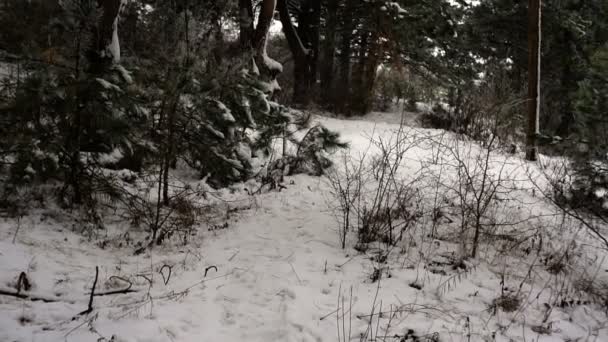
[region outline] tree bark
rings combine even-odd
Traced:
[[[302,9],[298,18],[298,34],[308,52],[304,58],[295,61],[294,72],[294,88],[293,101],[296,105],[307,106],[312,100],[317,78],[317,67],[319,47],[320,6],[320,0],[312,0],[307,2],[303,9]]]
[[[279,0],[277,6],[280,15],[280,19],[283,27],[283,33],[284,33],[290,49],[295,59],[305,58],[308,52],[298,34],[291,20],[287,5],[287,0]]]
[[[91,72],[97,73],[103,71],[106,66],[120,62],[120,47],[118,33],[118,20],[120,11],[123,5],[124,0],[97,0],[97,4],[100,9],[102,14],[97,25],[94,44],[91,48],[89,59]]]
[[[373,106],[373,92],[376,79],[377,71],[380,61],[382,53],[382,46],[380,40],[379,33],[376,29],[370,33],[370,38],[364,73],[364,78],[362,83],[361,104],[361,114],[365,114],[371,111]]]
[[[239,12],[240,30],[240,34],[239,38],[241,46],[244,50],[250,49],[252,46],[254,27],[254,17],[252,1],[250,0],[239,0]]]
[[[347,9],[342,15],[343,25],[341,34],[340,49],[338,60],[339,78],[337,82],[334,101],[335,101],[335,109],[339,112],[345,114],[350,114],[349,104],[349,100],[351,88],[351,59],[352,49],[351,42],[353,35],[354,24]]]
[[[368,48],[370,41],[370,32],[360,32],[359,41],[358,58],[356,64],[353,68],[353,72],[352,76],[353,80],[353,90],[354,96],[350,97],[350,107],[354,114],[365,114],[365,104],[366,90],[365,82],[366,68],[368,61],[369,55],[371,52]]]
[[[332,101],[334,74],[335,42],[336,44],[336,32],[338,24],[338,20],[337,13],[339,4],[338,0],[326,0],[327,4],[327,15],[324,33],[325,38],[321,46],[322,54],[322,60],[320,74],[320,88],[321,102],[326,105],[331,103]]]
[[[573,91],[572,87],[573,81],[575,78],[572,71],[572,66],[576,64],[572,60],[571,55],[563,53],[561,63],[561,68],[560,103],[559,109],[561,114],[560,122],[557,131],[557,135],[564,137],[568,136],[574,123],[574,116],[572,112],[572,101],[569,95]],[[563,43],[568,46],[572,40],[572,37],[569,30],[564,28],[562,32]]]
[[[317,77],[317,70],[319,46],[319,34],[321,10],[320,0],[311,0],[305,3],[302,8],[298,17],[298,24],[297,31],[293,26],[287,6],[286,0],[279,0],[278,8],[283,26],[283,30],[294,58],[294,91],[292,101],[297,105],[306,106],[312,101]]]
[[[266,40],[267,40],[269,29],[273,19],[276,6],[276,0],[264,0],[261,5],[261,8],[259,16],[258,23],[255,29],[253,41],[253,47],[257,53],[263,52],[265,53]]]
[[[529,0],[529,4],[528,13],[529,17],[528,34],[529,48],[528,71],[528,117],[526,147],[526,159],[530,161],[537,161],[537,136],[539,132],[540,93],[541,49],[541,0]]]

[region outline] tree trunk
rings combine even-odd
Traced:
[[[257,26],[254,33],[253,40],[253,47],[257,53],[265,53],[266,42],[268,36],[268,32],[273,19],[276,6],[276,0],[264,0],[262,3]]]
[[[365,114],[365,105],[366,89],[365,82],[366,68],[368,61],[369,55],[368,55],[370,39],[370,32],[361,32],[360,37],[358,56],[358,59],[352,74],[353,82],[353,92],[354,96],[350,97],[350,107],[353,112],[357,114]],[[371,54],[370,50],[369,54]]]
[[[120,62],[120,47],[118,33],[118,21],[120,10],[124,4],[124,0],[97,0],[98,7],[100,7],[102,14],[98,23],[96,32],[96,39],[90,55],[90,67],[92,72],[101,72],[106,66]]]
[[[321,11],[320,0],[312,0],[306,3],[301,10],[298,20],[298,27],[295,29],[291,20],[286,0],[279,0],[278,8],[283,26],[283,30],[294,59],[294,91],[292,101],[297,105],[306,106],[313,100],[314,86],[316,85],[319,44],[319,32]]]
[[[320,6],[320,0],[311,0],[302,9],[298,19],[298,27],[297,32],[304,46],[307,50],[307,54],[302,58],[296,59],[294,67],[294,88],[293,101],[295,105],[307,106],[312,100],[317,77],[317,67],[319,47]]]
[[[239,0],[239,12],[240,30],[240,34],[239,38],[241,46],[244,50],[251,49],[251,45],[253,40],[254,24],[254,17],[252,1],[250,0]]]
[[[168,114],[168,117],[166,131],[167,138],[165,142],[165,154],[162,167],[163,173],[162,172],[163,183],[163,204],[168,206],[170,204],[169,191],[169,172],[172,163],[175,159],[174,155],[175,153],[175,120],[177,115],[177,111],[179,103],[179,95],[180,97],[179,87],[177,87],[176,94],[174,95],[173,104]]]
[[[572,71],[572,66],[576,64],[571,60],[571,55],[567,54],[563,54],[561,64],[561,75],[560,94],[561,92],[560,100],[561,104],[559,108],[561,115],[560,122],[556,132],[559,136],[566,137],[568,136],[574,123],[574,116],[572,110],[572,101],[570,95],[572,91],[572,84],[577,84],[574,82],[575,78]],[[564,44],[569,45],[572,39],[569,29],[563,29],[562,34]]]
[[[350,114],[349,102],[351,83],[351,57],[352,49],[351,51],[352,28],[351,24],[347,24],[341,34],[341,38],[339,58],[338,62],[339,66],[339,78],[337,84],[336,84],[335,105],[336,110],[344,114]]]
[[[537,161],[537,136],[539,132],[540,91],[540,78],[541,64],[540,60],[541,54],[541,0],[529,0],[529,6],[528,10],[529,20],[528,34],[529,46],[528,75],[528,118],[526,148],[526,159],[530,161]]]
[[[364,76],[364,81],[362,85],[362,107],[361,105],[362,113],[360,114],[365,114],[371,111],[373,106],[373,92],[376,79],[376,75],[382,53],[382,46],[380,42],[378,31],[374,31],[370,33],[370,40]]]
[[[320,74],[320,88],[321,102],[326,105],[331,103],[333,91],[335,47],[336,39],[336,32],[338,24],[338,18],[337,14],[338,8],[338,0],[326,0],[327,4],[327,15],[324,33],[325,38],[321,47],[322,53],[322,60]]]

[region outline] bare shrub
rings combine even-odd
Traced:
[[[492,156],[497,152],[497,138],[494,134],[489,140],[485,149],[479,149],[471,143],[455,140],[451,143],[437,142],[443,145],[446,158],[442,163],[456,173],[455,179],[436,177],[435,181],[448,191],[446,196],[451,197],[451,201],[455,204],[460,217],[460,231],[458,232],[463,256],[477,257],[481,234],[491,232],[497,225],[497,219],[493,210],[504,200],[500,195],[509,193],[512,189],[506,182],[506,169],[507,162],[505,158],[501,156],[496,157]]]
[[[435,128],[448,130],[465,135],[477,141],[484,143],[490,140],[492,136],[497,136],[502,143],[514,145],[523,140],[523,133],[521,127],[524,127],[520,108],[525,102],[524,95],[515,93],[507,76],[504,72],[497,72],[490,78],[479,84],[468,84],[449,89],[447,96],[448,106],[434,106],[433,110],[421,116],[420,120],[423,127]]]
[[[339,226],[339,237],[342,250],[346,247],[347,234],[352,229],[354,222],[352,220],[357,221],[357,208],[360,203],[361,197],[361,190],[364,183],[367,182],[367,172],[364,165],[365,157],[363,157],[357,162],[345,151],[341,156],[340,171],[335,167],[329,170],[327,177],[330,187],[330,195],[335,202],[337,202],[337,206],[334,210]]]
[[[510,294],[502,294],[502,295],[494,299],[490,307],[493,312],[496,312],[497,309],[500,309],[505,312],[515,312],[520,308],[521,304],[521,299],[514,295]]]
[[[595,175],[582,174],[578,172],[577,166],[573,161],[566,159],[548,159],[540,162],[541,166],[540,175],[529,172],[528,176],[530,181],[534,184],[535,188],[544,198],[548,200],[564,215],[572,219],[583,226],[593,236],[599,241],[603,249],[608,250],[608,235],[605,230],[608,225],[608,190],[598,183],[608,184],[608,168],[602,163],[597,163],[594,168]]]
[[[157,177],[151,177],[143,180],[135,187],[122,196],[122,206],[123,215],[132,226],[145,228],[149,235],[146,242],[135,253],[141,253],[148,247],[155,245],[160,245],[166,240],[177,237],[181,243],[187,244],[189,236],[193,234],[200,221],[208,221],[207,215],[211,209],[208,205],[202,204],[200,199],[206,197],[204,189],[196,189],[188,185],[175,182],[171,183],[168,205],[164,204],[160,186]]]
[[[388,244],[393,245],[402,240],[405,232],[415,224],[422,214],[420,208],[420,198],[415,185],[419,177],[409,180],[402,179],[400,171],[405,153],[418,143],[417,138],[402,126],[389,138],[370,138],[370,148],[375,148],[379,153],[367,159],[367,153],[357,159],[347,154],[342,155],[341,169],[335,168],[328,174],[331,200],[335,203],[334,211],[339,223],[340,243],[345,248],[347,232],[354,229],[357,234],[357,249],[365,250],[368,243],[378,241]]]

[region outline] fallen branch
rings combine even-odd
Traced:
[[[95,294],[95,289],[97,284],[98,278],[99,269],[96,265],[95,272],[96,270],[94,282],[91,290],[88,307],[87,310],[84,311],[78,314],[77,316],[83,315],[87,315],[93,311],[93,298]]]
[[[140,292],[137,290],[132,290],[133,283],[130,281],[124,278],[117,276],[111,276],[110,279],[116,279],[120,280],[129,284],[127,288],[117,290],[113,290],[99,293],[94,293],[93,296],[105,296],[118,294],[122,294]]]
[[[22,287],[25,291],[29,291],[31,288],[31,284],[27,277],[26,273],[25,272],[21,272],[18,278],[17,285],[17,293],[20,293],[22,289]]]
[[[99,293],[95,293],[94,296],[106,296],[120,294],[134,293],[139,292],[138,290],[130,289],[131,288],[127,288],[125,289],[115,290],[104,292]]]
[[[163,265],[159,271],[163,279],[163,280],[165,287],[168,283],[171,277],[172,273],[172,266],[166,264],[164,265]],[[166,267],[168,270],[169,271],[167,277],[163,272],[163,271]]]
[[[209,270],[214,269],[215,269],[216,273],[218,270],[219,269],[215,266],[210,266],[205,269],[204,277],[206,277]]]
[[[71,304],[72,304],[76,303],[74,301],[70,301],[62,300],[61,298],[57,297],[46,297],[27,294],[15,292],[8,291],[6,290],[0,289],[0,295],[13,297],[25,300],[36,301],[41,301],[47,303],[63,302],[67,302]]]

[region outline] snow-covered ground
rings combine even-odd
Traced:
[[[253,186],[248,182],[217,194],[240,211],[226,217],[227,228],[210,230],[204,225],[187,246],[167,244],[135,257],[124,232],[128,224],[118,221],[108,224],[111,228],[88,237],[57,212],[47,210],[20,219],[0,221],[0,291],[14,292],[19,274],[25,271],[33,286],[26,292],[34,301],[0,295],[0,341],[127,341],[131,342],[196,341],[358,341],[365,332],[381,341],[404,341],[409,329],[422,341],[608,341],[608,322],[605,305],[584,299],[571,279],[595,271],[595,277],[606,277],[605,254],[584,231],[562,225],[562,230],[549,231],[555,210],[535,193],[529,178],[539,174],[535,166],[526,164],[520,157],[495,152],[492,162],[514,189],[497,218],[501,220],[538,216],[533,220],[524,220],[517,228],[529,225],[532,232],[545,232],[544,251],[572,246],[571,268],[556,274],[546,272],[540,256],[519,250],[496,252],[496,245],[484,245],[478,258],[467,261],[463,268],[455,268],[450,262],[459,250],[454,238],[432,239],[422,229],[414,230],[403,245],[390,251],[386,261],[377,261],[375,247],[362,254],[354,250],[354,237],[350,237],[346,251],[340,248],[332,201],[326,179],[300,175],[286,178],[286,189],[251,197],[244,189]],[[349,120],[318,118],[325,126],[338,131],[351,145],[349,153],[354,156],[370,149],[369,136],[388,137],[400,126],[395,114],[376,113],[365,119]],[[425,177],[441,170],[428,161],[446,152],[429,142],[408,150],[404,160],[404,177],[412,176],[424,168]],[[94,297],[92,313],[80,315],[87,307],[97,265],[99,269],[97,293],[128,288],[130,280],[134,292]],[[455,136],[440,131],[408,128],[409,137],[426,137],[430,141],[456,142]],[[512,313],[492,305],[504,294],[515,294],[522,302]],[[471,142],[458,145],[470,159],[484,151]],[[583,301],[559,305],[564,292]],[[379,268],[384,276],[377,282],[370,277]],[[445,177],[456,177],[447,167]]]

